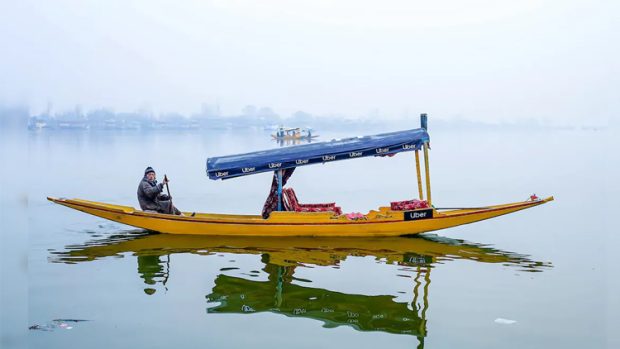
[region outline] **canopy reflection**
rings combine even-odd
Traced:
[[[538,272],[550,267],[550,264],[533,260],[525,255],[501,250],[480,244],[446,238],[430,234],[414,237],[378,238],[310,238],[208,237],[145,233],[141,230],[116,235],[78,245],[66,246],[66,251],[52,252],[51,261],[59,263],[78,263],[130,253],[137,257],[138,273],[146,285],[145,294],[155,294],[157,284],[167,287],[172,254],[184,254],[211,255],[217,253],[260,255],[262,270],[267,276],[267,280],[257,280],[258,273],[232,276],[225,267],[216,278],[214,287],[206,296],[208,313],[230,313],[239,314],[267,312],[322,321],[325,327],[349,326],[360,331],[378,331],[388,333],[414,335],[422,348],[427,333],[426,324],[429,305],[429,289],[432,269],[452,260],[468,260],[484,263],[494,263],[517,268],[523,271]],[[306,266],[337,266],[349,256],[371,256],[385,264],[395,264],[407,268],[413,279],[412,288],[413,298],[410,303],[396,301],[394,295],[374,295],[350,294],[312,287],[312,281],[294,277],[296,268]]]

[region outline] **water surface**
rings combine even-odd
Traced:
[[[136,187],[146,165],[170,176],[172,196],[181,210],[258,214],[269,189],[269,173],[220,182],[208,180],[203,169],[206,157],[280,146],[263,130],[174,132],[41,131],[28,133],[28,221],[29,225],[28,282],[28,325],[48,325],[50,331],[30,330],[27,337],[31,347],[61,348],[68,347],[232,348],[253,347],[287,348],[344,347],[371,348],[388,346],[398,348],[561,347],[565,348],[612,347],[617,339],[618,281],[613,269],[612,248],[618,241],[608,219],[618,188],[614,178],[619,169],[601,151],[618,143],[607,130],[475,130],[431,129],[431,171],[434,203],[439,206],[475,206],[524,200],[531,194],[556,196],[552,203],[496,219],[410,238],[368,239],[329,239],[209,238],[148,233],[49,203],[45,196],[74,197],[136,206]],[[413,155],[405,153],[391,158],[367,159],[306,167],[297,171],[289,181],[303,202],[337,202],[345,212],[365,212],[391,201],[413,198],[417,193]],[[344,132],[320,132],[323,139],[351,135]],[[54,320],[89,320],[54,327]]]

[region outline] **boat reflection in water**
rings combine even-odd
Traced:
[[[350,326],[360,331],[378,331],[416,336],[419,342],[419,347],[423,347],[429,303],[429,288],[432,269],[447,261],[460,259],[513,266],[524,271],[536,272],[549,268],[550,264],[532,260],[524,255],[503,251],[482,245],[428,234],[411,238],[404,237],[388,238],[310,238],[208,237],[145,233],[141,231],[122,234],[76,246],[67,246],[65,251],[53,253],[52,262],[75,263],[128,253],[132,253],[137,257],[139,274],[147,286],[145,293],[152,294],[156,291],[153,285],[160,283],[165,287],[168,280],[171,255],[187,253],[202,255],[221,253],[260,255],[267,280],[257,280],[258,270],[243,277],[226,275],[227,267],[215,278],[215,285],[207,296],[207,313],[245,313],[270,312],[293,317],[311,318],[324,322],[324,327]],[[349,294],[313,287],[311,281],[295,277],[295,269],[304,266],[337,266],[349,256],[372,256],[386,264],[397,264],[412,276],[413,299],[410,303],[396,302],[393,295],[373,295]]]
[[[278,144],[281,147],[297,145],[309,143],[311,143],[316,140],[312,138],[300,138],[298,139],[274,139]]]

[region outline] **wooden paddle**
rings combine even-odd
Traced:
[[[172,200],[172,196],[171,196],[168,183],[168,179],[166,174],[164,174],[164,182],[166,186],[167,193],[169,197],[170,203],[170,208],[171,214],[175,214],[175,211]],[[194,217],[196,213],[194,211],[191,216]],[[180,215],[183,215],[181,212]]]
[[[172,197],[171,197],[168,183],[168,179],[165,173],[164,177],[164,181],[166,188],[168,196],[170,201],[171,209],[172,211]]]

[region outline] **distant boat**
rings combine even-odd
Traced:
[[[308,128],[288,128],[280,127],[276,130],[276,134],[271,135],[273,139],[278,140],[295,140],[310,139],[317,138],[319,135],[312,135],[312,129]]]

